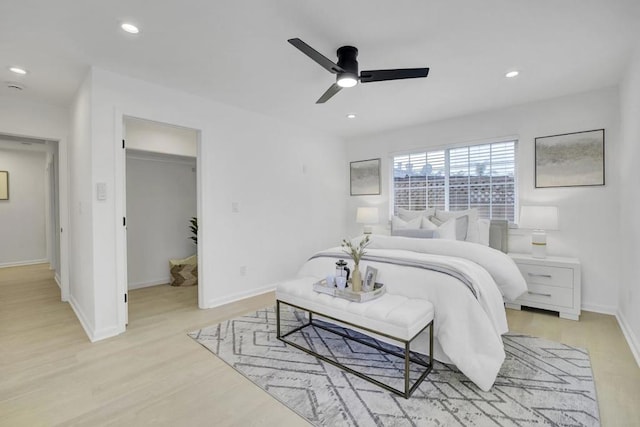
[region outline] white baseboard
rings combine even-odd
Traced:
[[[242,292],[234,294],[219,298],[215,298],[210,300],[205,303],[205,307],[201,308],[211,308],[216,307],[227,304],[244,299],[260,295],[266,293],[271,292],[275,290],[275,286],[271,285],[265,287]]]
[[[617,307],[594,304],[582,304],[581,308],[583,311],[587,311],[592,312],[616,316],[618,309]]]
[[[0,268],[4,268],[22,266],[23,266],[48,263],[48,259],[40,259],[36,260],[16,261],[14,262],[0,263]]]
[[[134,289],[136,289],[148,287],[159,285],[168,284],[170,283],[170,278],[168,277],[164,277],[166,278],[157,279],[150,281],[132,283],[128,283],[128,288],[129,290]]]
[[[56,273],[54,276],[54,280],[60,289],[62,289],[61,282],[60,283],[60,278],[59,274]]]
[[[639,367],[640,367],[640,341],[637,336],[636,337],[621,311],[619,309],[616,314],[616,318],[626,340]]]
[[[85,333],[91,342],[95,342],[101,340],[112,337],[124,332],[117,327],[106,328],[99,330],[94,330],[94,329],[86,316],[73,296],[70,296],[69,303],[85,332]]]
[[[91,342],[95,342],[116,336],[122,333],[126,332],[126,329],[121,329],[116,326],[112,326],[114,327],[105,328],[95,331],[92,339],[90,336]]]
[[[93,328],[77,302],[73,296],[69,296],[69,303],[85,332],[89,339],[93,342]]]

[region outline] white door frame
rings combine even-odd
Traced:
[[[141,119],[191,129],[197,131],[196,176],[196,191],[198,224],[200,230],[205,222],[202,213],[202,183],[203,169],[201,165],[201,152],[202,130],[189,126],[134,114],[131,114],[115,109],[115,173],[114,190],[115,218],[118,232],[116,232],[116,276],[117,280],[115,292],[118,303],[118,333],[125,332],[128,319],[128,296],[125,303],[124,295],[128,293],[127,256],[127,247],[126,226],[123,226],[122,218],[126,217],[126,149],[122,149],[122,141],[125,137],[124,121],[126,117]],[[198,263],[198,307],[205,308],[203,286],[204,281],[202,265]],[[203,244],[201,237],[202,233],[198,232],[197,258],[203,259],[201,255]]]

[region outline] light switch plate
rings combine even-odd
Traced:
[[[106,183],[97,183],[97,200],[98,200],[102,201],[107,199],[107,188]]]

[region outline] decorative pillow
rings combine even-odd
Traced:
[[[456,220],[457,219],[453,218],[445,222],[437,228],[437,237],[441,239],[456,240]]]
[[[413,219],[407,221],[403,220],[397,216],[392,216],[392,230],[409,229],[420,229],[422,221],[422,216],[417,217]]]
[[[409,220],[424,216],[427,217],[431,216],[435,214],[435,208],[429,208],[425,210],[410,210],[402,208],[398,208],[398,214],[399,218],[405,221],[409,221]]]
[[[439,237],[444,239],[464,241],[467,234],[468,224],[468,215],[457,217],[458,218],[452,218],[445,222],[437,228],[437,232]]]
[[[395,236],[399,236],[415,238],[437,238],[438,230],[416,229],[395,229],[391,231],[391,235]]]
[[[433,223],[437,226],[439,227],[440,226],[446,222],[445,220],[441,220],[439,219],[434,215],[428,218],[429,221]]]
[[[478,237],[479,237],[478,243],[483,244],[481,245],[489,246],[490,240],[490,229],[491,221],[488,219],[478,219],[478,229],[479,233]]]
[[[456,218],[455,217],[456,233],[456,240],[460,240],[465,241],[468,235],[469,221],[469,215],[464,215]]]
[[[479,233],[477,219],[478,221],[478,214],[477,209],[473,208],[468,210],[462,211],[444,211],[436,210],[435,218],[441,221],[448,221],[449,219],[464,216],[468,216],[468,227],[465,239],[464,240],[477,243],[479,240]]]
[[[438,226],[428,218],[426,217],[422,217],[421,228],[421,229],[430,230],[437,230]]]

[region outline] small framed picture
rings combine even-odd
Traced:
[[[381,195],[380,160],[381,159],[374,159],[351,162],[350,165],[350,192],[351,196],[371,195]]]
[[[366,291],[371,291],[375,288],[374,287],[376,280],[378,271],[375,267],[367,266],[363,282],[363,290]]]

